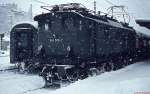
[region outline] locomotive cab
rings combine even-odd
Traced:
[[[23,24],[19,24],[15,26],[14,26],[11,32],[11,51],[10,53],[11,57],[14,57],[10,59],[11,63],[21,62],[27,59],[29,59],[33,58],[34,52],[34,47],[35,49],[34,45],[35,41],[34,43],[36,36],[35,38],[36,32],[36,28],[30,24],[26,23],[21,23]]]

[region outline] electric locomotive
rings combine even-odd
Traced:
[[[95,14],[86,8],[82,5],[78,3],[72,3],[68,4],[55,5],[51,9],[44,7],[42,8],[49,10],[49,12],[35,16],[34,19],[38,24],[37,28],[31,24],[25,23],[16,25],[11,32],[11,63],[23,62],[25,66],[28,66],[28,70],[31,69],[35,69],[35,67],[41,71],[40,75],[44,77],[44,79],[52,85],[58,83],[63,80],[75,81],[79,79],[83,79],[92,74],[94,68],[94,71],[108,71],[120,68],[129,64],[135,60],[139,57],[143,57],[147,50],[140,50],[144,48],[138,44],[144,40],[141,36],[137,36],[135,30],[126,23],[120,22],[113,18],[106,15]],[[144,49],[146,49],[150,46],[147,43]],[[144,38],[148,42],[149,42],[149,38]]]
[[[125,57],[131,53],[135,53],[134,46],[135,48],[135,34],[136,36],[135,30],[131,27],[124,23],[121,23],[116,20],[106,16],[102,15],[93,15],[89,10],[84,7],[81,7],[80,4],[76,3],[72,3],[70,4],[63,4],[58,6],[54,6],[50,11],[49,13],[39,15],[35,16],[34,20],[37,21],[39,26],[38,35],[39,40],[38,43],[39,46],[42,45],[46,51],[45,53],[48,58],[51,58],[56,60],[58,65],[59,64],[75,64],[83,62],[89,63],[90,62],[97,62],[98,65],[102,62],[106,62],[108,59],[111,60],[111,58],[118,58],[118,56],[122,56]],[[65,60],[70,59],[69,63]]]

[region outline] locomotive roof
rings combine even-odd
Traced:
[[[136,23],[140,25],[141,26],[143,26],[149,29],[150,29],[150,20],[146,20],[140,19],[135,21],[137,22]]]
[[[145,34],[141,32],[136,32],[137,37],[142,38],[150,39],[150,35]]]
[[[16,23],[11,30],[12,31],[17,28],[20,29],[28,29],[28,27],[31,27],[36,30],[33,31],[36,31],[38,27],[38,26],[37,22],[23,21]]]
[[[134,29],[133,28],[128,26],[127,24],[119,22],[116,20],[109,17],[99,15],[99,16],[94,15],[90,13],[79,12],[73,11],[55,11],[57,12],[53,12],[42,14],[35,16],[34,20],[37,21],[43,21],[45,19],[49,19],[49,18],[52,14],[63,13],[72,13],[77,15],[83,18],[91,20],[95,22],[105,24],[110,26],[119,28],[126,29],[134,31]]]
[[[37,22],[33,21],[35,22],[31,21],[21,21],[17,23],[12,26],[13,27],[14,27],[21,24],[29,24],[35,28],[36,30],[38,27],[38,26]]]

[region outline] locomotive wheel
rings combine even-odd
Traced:
[[[78,81],[79,77],[79,75],[77,71],[75,72],[69,77],[68,77],[70,82],[73,82]]]
[[[122,68],[123,67],[122,62],[124,61],[119,60],[121,61],[116,61],[116,63],[114,63],[114,70],[117,70]]]
[[[100,69],[94,68],[90,68],[88,74],[91,76],[96,76],[100,74],[102,73],[98,70]]]
[[[27,68],[27,72],[30,73],[34,73],[35,68],[34,67],[32,64],[29,64]]]
[[[109,63],[104,63],[103,65],[103,69],[105,72],[109,72],[113,70],[114,68],[114,64],[111,62],[107,62]]]
[[[132,59],[128,58],[123,60],[123,65],[122,63],[123,66],[121,67],[126,67],[128,65],[132,62]]]
[[[123,60],[123,62],[122,66],[125,67],[127,64],[128,60],[124,59],[126,60]]]
[[[67,80],[72,83],[78,80],[79,76],[78,73],[78,69],[74,68],[73,68],[66,70],[66,72]]]
[[[72,83],[79,80],[79,79],[82,80],[88,77],[88,74],[81,72],[79,70],[75,71],[72,75],[70,75],[67,77],[70,82]]]
[[[27,69],[26,67],[27,72],[32,74],[37,73],[39,73],[42,69],[42,67],[38,65],[30,63],[29,65],[28,63]]]

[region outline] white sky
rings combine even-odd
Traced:
[[[146,15],[146,19],[148,14],[149,16],[150,14],[149,10],[150,8],[150,0],[108,0],[117,5],[123,5],[127,6],[130,13],[136,17],[140,17],[138,18],[142,17],[141,18]],[[41,13],[42,9],[41,11],[40,6],[45,5],[40,3],[35,2],[36,0],[0,0],[0,3],[10,3],[14,2],[18,4],[18,6],[24,10],[28,10],[30,4],[32,3],[33,5],[33,11],[35,14],[40,13]],[[37,0],[39,1],[45,2],[51,5],[53,5],[63,3],[67,3],[76,2],[81,3],[88,7],[88,8],[93,9],[93,1],[95,0]],[[97,6],[98,10],[105,11],[106,11],[106,9],[110,6],[112,5],[108,3],[104,0],[97,0]]]
[[[127,10],[130,15],[132,20],[131,21],[131,25],[134,25],[135,27],[135,19],[143,18],[144,19],[150,19],[149,16],[150,18],[150,0],[96,0],[97,2],[97,10],[104,11],[102,12],[107,12],[107,8],[111,6],[112,5],[105,1],[110,1],[115,4],[118,5],[125,5],[127,8]],[[29,9],[30,4],[32,4],[33,8],[33,11],[34,15],[42,13],[42,11],[45,11],[39,7],[45,5],[40,3],[35,2],[36,0],[0,0],[0,3],[11,3],[13,2],[18,4],[19,8],[21,8],[23,10],[28,11]],[[87,8],[92,9],[93,9],[93,1],[95,0],[37,0],[39,1],[45,2],[51,5],[66,3],[73,3],[71,2],[81,3],[87,7]]]
[[[149,18],[150,13],[149,8],[150,10],[150,0],[108,0],[117,5],[123,5],[127,6],[128,10],[129,13],[133,16],[137,18]],[[42,9],[39,7],[45,4],[43,4],[35,2],[36,0],[0,0],[0,3],[10,3],[14,2],[18,4],[18,6],[24,10],[28,10],[31,3],[32,3],[33,7],[33,10],[34,14],[38,14],[41,13]],[[81,3],[91,9],[93,9],[93,1],[95,0],[37,0],[39,1],[45,2],[51,5],[53,5],[63,3],[67,3],[76,2]],[[111,6],[111,4],[110,4],[104,0],[97,0],[97,6],[98,10],[105,11],[106,11],[109,6]]]

